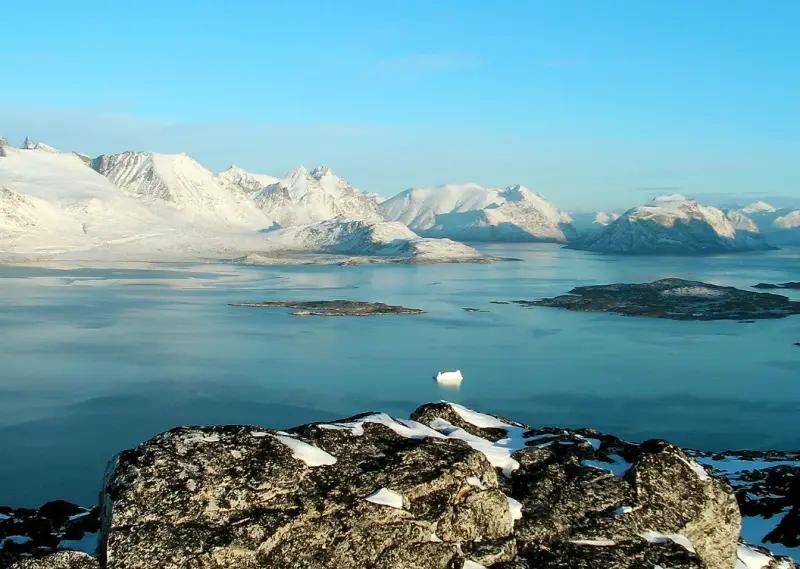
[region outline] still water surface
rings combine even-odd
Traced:
[[[448,399],[538,425],[589,426],[635,440],[661,436],[687,446],[707,448],[800,448],[800,347],[800,317],[747,324],[732,322],[680,322],[493,304],[498,301],[558,295],[577,285],[645,281],[672,276],[745,287],[762,281],[783,282],[800,277],[800,248],[753,254],[689,258],[618,257],[565,250],[553,245],[483,246],[485,252],[522,259],[493,265],[242,267],[226,265],[173,265],[84,268],[0,267],[0,504],[34,505],[53,497],[93,503],[108,458],[158,432],[180,424],[251,423],[278,428],[378,409],[404,417],[422,402]],[[228,303],[263,300],[340,298],[394,303],[426,309],[426,315],[364,318],[297,318],[285,311],[229,307]],[[430,379],[437,370],[460,368],[466,377],[459,391],[444,391]],[[463,307],[476,307],[488,312],[465,312]],[[798,290],[785,293],[800,300]]]

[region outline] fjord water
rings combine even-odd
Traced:
[[[404,417],[421,402],[446,399],[539,425],[588,426],[636,440],[659,437],[698,448],[800,448],[800,347],[800,317],[754,323],[686,322],[583,313],[491,303],[561,294],[578,285],[645,281],[674,276],[746,288],[758,282],[795,281],[800,273],[800,249],[704,257],[621,257],[566,250],[554,245],[495,245],[482,247],[486,253],[522,259],[497,264],[246,267],[231,265],[118,265],[113,268],[0,266],[0,504],[34,505],[55,497],[93,504],[106,462],[114,453],[179,424],[250,423],[278,428],[378,409]],[[427,310],[423,316],[298,318],[283,310],[231,307],[227,303],[285,299],[341,299],[395,303]],[[459,390],[443,390],[431,379],[436,370],[462,369],[465,379]],[[781,291],[800,300],[798,291]],[[478,308],[486,312],[465,312],[464,307]]]

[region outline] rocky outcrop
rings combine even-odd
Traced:
[[[109,468],[103,492],[100,567],[111,569],[167,568],[440,569],[666,568],[711,569],[751,568],[742,557],[766,558],[762,568],[794,567],[789,561],[773,558],[738,543],[740,519],[736,498],[728,485],[714,478],[686,452],[661,440],[634,444],[590,430],[538,429],[445,402],[420,406],[407,421],[376,412],[331,423],[303,425],[285,432],[250,426],[175,428],[119,455]],[[61,554],[20,561],[17,567],[95,567],[92,560],[77,554]]]
[[[742,320],[782,318],[800,313],[800,303],[781,295],[766,293],[759,293],[695,281],[672,278],[647,283],[635,284],[616,284],[576,287],[565,295],[533,301],[521,300],[515,303],[528,307],[555,307],[584,312],[609,312],[629,316],[641,316],[679,320]]]

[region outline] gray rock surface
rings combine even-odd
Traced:
[[[10,566],[10,569],[98,569],[100,566],[97,560],[93,557],[84,553],[72,551],[63,551],[42,557],[25,559],[20,560]]]
[[[333,423],[304,425],[283,433],[252,426],[184,427],[165,432],[120,455],[110,464],[102,496],[102,545],[97,563],[81,554],[59,554],[15,561],[18,568],[205,569],[480,569],[630,568],[715,569],[750,568],[740,559],[756,552],[739,544],[740,515],[734,492],[678,447],[657,439],[637,445],[590,430],[534,429],[514,421],[475,412],[455,404],[441,403],[420,406],[407,421],[376,413],[360,415]],[[766,556],[762,569],[794,569],[789,560]]]

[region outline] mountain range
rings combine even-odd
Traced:
[[[740,209],[718,209],[681,196],[664,196],[627,211],[572,215],[558,208],[539,193],[520,185],[489,187],[467,183],[407,189],[384,201],[358,189],[324,165],[308,170],[300,165],[283,177],[250,172],[233,165],[217,175],[187,155],[131,151],[90,157],[28,140],[16,148],[0,137],[0,256],[17,259],[60,258],[169,259],[198,258],[261,258],[275,260],[290,252],[360,255],[423,261],[479,259],[476,250],[456,242],[552,242],[597,252],[650,254],[730,252],[771,248],[768,243],[800,243],[800,210],[781,210],[759,201]]]

